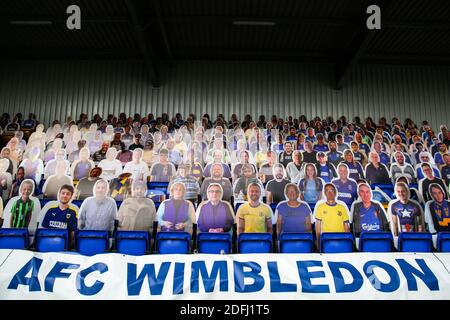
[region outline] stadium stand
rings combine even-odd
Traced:
[[[167,114],[133,118],[121,113],[118,117],[110,115],[105,119],[97,115],[90,121],[82,114],[79,121],[55,122],[45,131],[42,124],[34,127],[24,140],[11,144],[12,139],[21,135],[6,131],[1,135],[8,152],[2,152],[5,175],[11,174],[12,180],[7,180],[2,195],[3,204],[2,221],[6,222],[0,230],[0,244],[2,248],[26,248],[39,251],[65,251],[88,255],[109,252],[137,255],[157,253],[190,253],[276,252],[283,253],[333,252],[354,252],[353,236],[361,252],[388,252],[398,250],[392,244],[397,241],[399,251],[448,251],[448,186],[445,181],[445,162],[437,166],[432,157],[416,157],[416,142],[421,142],[421,155],[426,150],[432,153],[448,152],[446,148],[436,149],[436,145],[449,142],[446,126],[441,126],[440,139],[429,139],[436,135],[425,120],[420,127],[408,118],[403,123],[395,117],[389,124],[383,117],[376,124],[369,116],[362,124],[356,116],[351,123],[344,117],[337,119],[316,117],[308,121],[305,117],[283,119],[273,115],[270,121],[253,121],[250,114],[241,122],[236,116],[228,120],[220,114],[213,122],[207,114],[203,115],[201,124],[194,122],[195,114],[185,120],[180,116],[173,122]],[[357,176],[356,184],[366,183],[364,173],[356,169],[367,161],[380,161],[380,157],[367,157],[367,150],[386,154],[386,172],[393,183],[370,183],[371,199],[387,210],[388,230],[382,230],[379,213],[370,206],[365,216],[358,216],[358,226],[353,225],[353,202],[346,201],[347,180]],[[333,225],[322,222],[323,233],[317,248],[314,209],[318,201],[327,201],[323,189],[325,180],[337,186],[337,199],[344,201],[349,210],[350,233],[333,233]],[[251,205],[266,202],[272,213],[272,233],[238,234],[235,224],[241,219],[259,230],[266,230],[252,214]],[[92,175],[91,164],[99,166],[98,154],[91,152],[85,162],[79,160],[79,151],[95,137],[102,137],[97,148],[113,149],[120,164],[103,162],[100,176]],[[198,213],[186,212],[182,200],[165,201],[163,217],[160,212],[161,201],[181,198],[169,192],[174,182],[183,185],[182,196],[197,209],[204,200],[200,224],[208,226],[209,232],[197,231]],[[45,197],[42,188],[49,177],[44,175],[53,160],[77,168],[72,170],[65,166],[64,179],[57,177],[51,182],[58,199]],[[426,161],[438,174],[418,179],[417,172],[403,171],[408,167],[397,162],[399,152],[412,161],[411,166]],[[50,211],[54,218],[49,220],[42,215],[38,218],[36,235],[28,234],[33,201],[30,196],[38,198],[43,211]],[[343,133],[354,146],[336,154],[335,140]],[[233,221],[227,221],[230,214],[218,208],[216,198],[228,198]],[[37,168],[27,161],[37,152],[45,168],[36,176]],[[262,191],[258,199],[247,193],[247,186],[257,183]],[[63,183],[68,182],[75,187],[73,195],[59,193]],[[132,140],[138,135],[143,148],[127,146],[124,141]],[[36,186],[30,195],[22,182],[31,178]],[[69,209],[74,211],[78,222],[74,230],[69,221]],[[208,173],[206,177],[202,169],[213,163],[221,164]],[[243,203],[250,204],[243,217],[236,214]],[[283,187],[293,183],[299,187],[297,196],[286,193],[297,191]],[[126,204],[119,217],[108,203],[114,203],[118,211],[126,200]],[[70,152],[56,154],[54,144],[59,139],[58,145]],[[209,194],[210,185],[219,186],[220,195]],[[376,181],[378,163],[373,163],[371,179]],[[160,154],[167,157],[168,166],[157,166],[161,160]],[[8,125],[12,117],[4,113],[1,123]],[[398,180],[406,183],[406,195],[397,185]],[[224,178],[222,167],[234,173],[230,178]],[[412,211],[411,200],[418,204],[422,211]],[[422,188],[422,179],[428,179],[429,191]],[[272,151],[281,154],[268,163]],[[89,197],[85,200],[76,198],[81,192]],[[428,231],[433,231],[435,248],[432,244]],[[125,152],[132,150],[132,155],[125,160]],[[133,130],[121,131],[133,123]],[[398,230],[393,230],[393,214]],[[309,150],[308,142],[319,152]],[[347,177],[342,176],[341,170],[347,169]],[[278,136],[278,141],[269,140],[271,136]],[[353,234],[356,226],[362,232]],[[358,214],[365,212],[359,205]],[[301,154],[294,157],[292,150]],[[221,153],[211,153],[219,148]],[[337,167],[341,162],[346,168]],[[309,226],[304,233],[305,222]]]

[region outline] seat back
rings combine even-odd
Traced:
[[[240,253],[271,253],[272,249],[272,234],[268,233],[241,233],[238,238],[238,245]]]
[[[278,203],[271,203],[270,206],[273,212],[275,212],[276,208],[278,205]]]
[[[94,256],[92,255],[103,253],[109,249],[109,232],[101,230],[78,230],[76,234],[76,249],[80,254],[88,256]]]
[[[164,200],[167,195],[167,194],[165,191],[157,189],[151,189],[147,191],[146,196],[154,201],[158,201],[159,202],[163,200]]]
[[[399,236],[398,241],[398,245],[399,251],[404,252],[432,252],[432,234],[425,232],[402,232]]]
[[[153,182],[148,182],[147,185],[148,192],[155,192],[159,191],[163,192],[164,196],[167,197],[168,188],[169,182],[155,181],[151,181]]]
[[[440,252],[450,252],[450,232],[440,232],[439,234],[438,232],[437,243],[437,250]]]
[[[0,249],[27,249],[29,245],[28,242],[29,236],[27,228],[0,228]]]
[[[234,208],[235,212],[237,212],[239,208],[243,203],[244,202],[237,202],[234,204]]]
[[[200,253],[213,254],[217,254],[222,253],[227,254],[231,253],[232,242],[230,233],[216,233],[200,232],[197,237],[198,247],[198,252]]]
[[[39,199],[39,201],[42,209],[45,205],[49,202],[54,200],[51,199]]]
[[[39,252],[58,252],[62,251],[67,250],[68,246],[68,231],[64,229],[37,229],[35,236],[36,250]]]
[[[384,192],[386,195],[391,196],[394,192],[394,186],[391,184],[371,184],[371,189],[374,190],[378,189]]]
[[[157,250],[159,254],[185,254],[189,253],[190,249],[190,241],[191,237],[188,232],[158,232],[156,237],[157,245]]]
[[[346,253],[353,252],[354,237],[352,233],[348,232],[332,232],[328,233],[322,233],[320,239],[320,245],[322,253]]]
[[[279,237],[279,253],[312,253],[314,249],[313,234],[308,232],[300,233],[292,233],[282,232]]]
[[[381,203],[387,203],[392,199],[387,197],[389,196],[383,192],[384,191],[378,190],[372,190],[372,196],[374,201],[377,201]]]
[[[149,236],[148,232],[144,231],[117,231],[115,244],[117,252],[124,254],[137,256],[144,255],[149,249]]]
[[[393,235],[389,232],[378,232],[364,231],[360,233],[359,247],[359,251],[364,252],[392,252]]]

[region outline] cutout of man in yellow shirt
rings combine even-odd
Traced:
[[[272,212],[271,207],[261,202],[260,203],[261,187],[256,183],[252,183],[248,185],[247,193],[249,201],[242,204],[239,208],[237,212],[238,221],[237,222],[237,228],[238,234],[242,233],[253,232],[265,232],[272,233]]]
[[[347,206],[342,202],[336,200],[337,190],[335,186],[331,183],[327,183],[324,187],[324,192],[326,197],[325,201],[317,203],[314,213],[318,248],[320,247],[320,237],[322,232],[350,232],[349,219],[349,214]]]

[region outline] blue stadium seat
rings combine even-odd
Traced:
[[[115,240],[115,244],[116,250],[120,253],[124,254],[137,256],[144,255],[146,251],[149,251],[149,236],[148,232],[144,231],[117,231]]]
[[[92,256],[98,254],[103,253],[109,249],[109,232],[101,230],[78,230],[76,233],[76,249],[80,254],[88,256]]]
[[[160,190],[166,192],[169,184],[169,182],[156,181],[152,181],[147,183],[147,188],[150,190]]]
[[[237,212],[239,208],[243,203],[244,202],[235,202],[234,206],[234,210],[237,214]]]
[[[411,188],[418,189],[418,183],[409,183],[409,187]]]
[[[279,203],[271,203],[270,206],[273,212],[275,212],[276,208],[278,204]]]
[[[162,182],[155,181],[151,182],[147,182],[147,192],[146,196],[155,200],[156,201],[162,201],[167,198],[169,197],[169,192],[168,188],[169,182]]]
[[[393,235],[389,232],[366,231],[362,231],[360,235],[359,244],[359,251],[364,252],[392,252]]]
[[[432,252],[432,234],[425,232],[403,232],[399,234],[398,243],[398,247],[399,251],[404,252]]]
[[[159,254],[185,254],[189,253],[191,236],[188,232],[176,232],[158,232],[156,237],[157,245],[157,250]]]
[[[238,237],[238,245],[240,253],[270,253],[272,250],[272,233],[241,233]]]
[[[353,252],[354,237],[352,233],[348,232],[331,232],[327,233],[322,233],[320,237],[320,245],[322,253],[346,253]]]
[[[373,198],[374,201],[378,201],[381,203],[388,203],[393,199],[392,196],[393,195],[388,194],[381,190],[372,190],[372,194]],[[395,199],[395,196],[394,197]]]
[[[394,190],[394,186],[391,184],[371,184],[371,189],[374,190],[378,187],[380,189],[389,194],[389,191],[390,192]],[[388,192],[386,192],[387,190]]]
[[[73,200],[72,203],[80,208],[84,200]]]
[[[282,232],[279,237],[279,253],[312,253],[314,249],[314,245],[313,234],[307,232],[299,233],[291,232],[293,233],[287,232]]]
[[[437,251],[442,252],[450,252],[450,232],[439,232],[437,238]]]
[[[165,196],[168,194],[165,191],[156,189],[149,189],[146,194],[146,197],[153,199],[160,199],[161,196]]]
[[[419,202],[419,203],[422,207],[423,211],[424,209],[424,204],[422,203],[417,189],[415,190],[414,191],[411,187],[410,189],[411,196],[411,200],[415,200],[415,201]]]
[[[35,190],[35,194],[36,196],[42,194],[43,187],[46,181],[43,177],[40,181],[39,185],[36,186]]]
[[[391,184],[371,184],[371,188],[374,192],[377,188],[383,192],[389,197],[392,199],[395,198],[394,186]],[[378,200],[376,200],[382,202],[384,201]]]
[[[0,228],[0,249],[28,249],[28,238],[29,240],[28,230],[25,228]]]
[[[39,201],[42,209],[45,205],[45,204],[49,202],[49,201],[53,201],[57,199],[39,199]]]
[[[222,253],[227,254],[231,253],[232,244],[231,239],[231,234],[227,232],[221,233],[214,233],[202,232],[197,235],[198,248],[198,252],[200,253],[213,254],[217,254]]]
[[[35,236],[36,250],[39,252],[58,252],[62,251],[67,250],[68,246],[68,231],[64,229],[37,229]]]

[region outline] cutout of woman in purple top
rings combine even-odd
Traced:
[[[158,231],[177,231],[192,232],[193,222],[195,218],[195,210],[191,201],[184,200],[185,188],[184,184],[179,182],[175,182],[170,189],[171,198],[162,202],[157,211],[158,221]]]
[[[207,201],[203,201],[199,206],[196,213],[196,219],[199,232],[231,232],[233,224],[235,223],[235,218],[233,210],[230,203],[222,200],[223,190],[221,185],[217,183],[211,183],[207,189]]]

